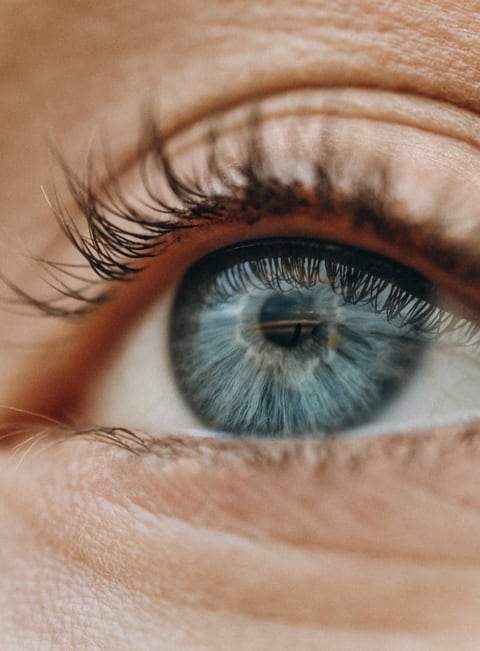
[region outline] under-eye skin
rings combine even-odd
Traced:
[[[191,165],[178,166],[178,154],[165,142],[153,119],[147,119],[134,184],[125,183],[107,166],[107,177],[99,181],[93,168],[86,175],[76,175],[64,165],[68,187],[75,210],[55,201],[60,226],[96,276],[85,280],[78,268],[52,264],[61,290],[52,300],[35,300],[23,293],[21,297],[52,316],[73,316],[92,310],[112,296],[111,288],[126,280],[139,279],[146,266],[160,264],[165,253],[170,264],[175,264],[175,248],[183,246],[183,258],[188,262],[188,242],[205,239],[203,232],[215,226],[216,240],[231,246],[216,252],[204,242],[206,258],[174,282],[181,283],[171,320],[170,338],[172,376],[166,381],[178,390],[196,418],[196,425],[215,429],[228,436],[322,436],[366,425],[392,405],[396,396],[417,372],[433,340],[457,359],[467,358],[474,387],[478,380],[478,291],[471,306],[455,301],[453,309],[438,302],[437,290],[425,276],[384,256],[396,245],[401,260],[410,256],[447,279],[469,278],[470,286],[478,286],[479,261],[468,251],[462,259],[452,256],[446,238],[403,217],[401,210],[396,210],[395,159],[369,153],[352,173],[333,144],[339,136],[335,130],[319,130],[318,147],[285,146],[276,158],[265,143],[261,113],[254,113],[231,150],[223,144],[221,119],[207,127],[200,154]],[[111,425],[116,410],[110,412],[102,393],[102,382],[95,384],[95,407],[87,410],[92,422]],[[124,396],[131,422],[115,422],[129,427],[151,428],[144,423],[141,391]],[[258,232],[271,240],[234,245],[245,238],[245,227],[251,240]],[[158,407],[159,425],[169,426],[165,405]],[[297,232],[298,216],[308,223],[308,235]],[[165,386],[165,378],[145,377],[145,383]],[[141,387],[143,368],[136,368],[136,384]],[[164,371],[169,375],[168,354],[163,359]],[[78,221],[74,211],[84,217],[86,229]],[[242,224],[244,238],[234,236]],[[286,329],[279,328],[278,321],[286,321]],[[157,413],[151,400],[147,410]]]
[[[171,315],[169,344],[175,378],[184,398],[203,425],[228,435],[281,437],[329,434],[365,424],[381,411],[409,381],[430,341],[453,340],[457,346],[480,347],[480,339],[476,326],[438,307],[434,288],[426,279],[407,268],[375,255],[328,242],[289,239],[248,242],[210,254],[191,268],[182,280]]]

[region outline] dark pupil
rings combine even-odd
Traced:
[[[259,318],[259,325],[262,335],[270,342],[280,347],[291,348],[301,344],[311,337],[317,335],[322,329],[322,324],[314,309],[310,298],[299,292],[285,294],[279,293],[270,296],[261,307]]]

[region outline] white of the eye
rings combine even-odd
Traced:
[[[119,426],[142,430],[154,435],[183,433],[202,427],[184,404],[175,386],[169,364],[168,337],[168,322],[174,295],[173,289],[155,303],[137,322],[112,355],[112,362],[108,367],[101,369],[96,378],[91,383],[85,406],[85,419],[103,426]]]
[[[428,344],[423,357],[414,374],[401,391],[395,396],[370,424],[351,430],[357,433],[392,431],[403,429],[413,429],[452,423],[480,417],[480,351],[478,345],[461,349],[444,346],[441,341],[433,340]]]

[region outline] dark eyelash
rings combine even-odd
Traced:
[[[367,305],[376,314],[384,314],[387,320],[402,328],[406,326],[414,329],[416,337],[434,338],[440,343],[464,346],[478,346],[480,342],[480,325],[477,321],[452,312],[438,304],[435,288],[430,281],[409,268],[377,255],[342,245],[316,240],[288,239],[274,238],[231,246],[216,251],[205,257],[195,265],[195,276],[204,279],[206,289],[205,300],[212,300],[218,304],[226,303],[240,291],[248,293],[253,289],[268,289],[282,293],[287,285],[288,291],[295,287],[304,289],[328,283],[333,292],[342,297],[345,304]]]
[[[233,174],[225,169],[216,145],[221,134],[222,116],[213,121],[207,135],[207,170],[210,179],[219,182],[224,191],[212,194],[197,180],[180,175],[175,169],[163,136],[151,112],[144,118],[139,150],[140,175],[149,203],[129,199],[111,163],[107,148],[104,153],[105,176],[101,182],[90,160],[84,178],[74,173],[61,156],[57,157],[66,181],[68,193],[78,213],[83,217],[83,231],[55,190],[52,205],[61,229],[85,262],[79,266],[46,260],[38,260],[53,276],[54,297],[46,299],[35,298],[6,281],[20,300],[51,316],[75,316],[89,312],[110,298],[109,282],[129,282],[148,265],[149,260],[159,255],[174,242],[178,233],[213,221],[225,223],[232,219],[232,214],[243,214],[247,222],[254,222],[265,214],[285,215],[303,206],[313,208],[317,215],[341,213],[348,214],[353,229],[361,230],[367,226],[384,239],[407,245],[415,238],[415,247],[419,249],[418,236],[408,224],[392,218],[384,206],[388,196],[390,170],[379,160],[373,160],[371,173],[377,180],[375,188],[358,187],[346,198],[335,191],[334,170],[318,160],[312,161],[315,172],[313,190],[308,190],[299,182],[286,183],[278,179],[269,167],[262,144],[262,119],[257,106],[253,106],[249,118],[243,159],[238,164]],[[451,272],[455,270],[455,252],[447,250],[428,232],[428,255]],[[150,182],[148,164],[153,164],[157,175],[164,182],[171,201],[162,198]],[[82,276],[82,267],[92,269],[96,277],[87,279]]]
[[[228,178],[217,157],[216,146],[218,134],[215,124],[209,133],[208,173],[211,179],[220,181],[225,188],[225,194],[208,194],[195,179],[181,178],[174,169],[162,135],[154,120],[150,116],[144,123],[140,161],[142,166],[141,175],[145,191],[152,203],[147,206],[147,215],[126,198],[114,173],[110,170],[102,190],[90,171],[86,181],[82,181],[62,162],[69,192],[79,213],[84,217],[88,231],[86,235],[81,233],[74,220],[61,204],[57,202],[57,219],[68,238],[98,276],[104,280],[127,281],[144,268],[142,262],[158,255],[176,233],[211,221],[226,220],[233,205],[242,212],[249,210],[286,213],[301,205],[312,203],[298,184],[286,186],[269,175],[264,163],[263,154],[256,141],[260,126],[255,120],[250,126],[246,158],[243,164],[238,166],[236,182]],[[325,210],[331,206],[333,199],[332,183],[326,169],[317,165],[317,200]],[[155,192],[149,182],[146,165],[148,159],[153,160],[159,177],[164,180],[174,202],[168,203]],[[112,217],[128,225],[134,224],[136,230],[113,222]],[[162,215],[159,219],[152,219],[152,212]],[[250,221],[256,221],[257,216],[251,214]]]

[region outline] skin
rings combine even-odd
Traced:
[[[27,317],[7,304],[0,306],[0,395],[5,441],[0,457],[0,627],[4,649],[173,649],[477,649],[480,643],[480,574],[479,427],[475,423],[378,437],[348,438],[327,442],[281,443],[158,438],[149,454],[132,455],[95,441],[72,439],[55,445],[36,443],[46,424],[32,425],[20,450],[14,408],[52,416],[75,412],[79,425],[88,425],[88,413],[116,424],[134,426],[112,401],[110,413],[76,400],[97,373],[96,363],[104,354],[107,371],[113,355],[106,352],[111,326],[130,305],[124,329],[151,298],[152,278],[162,269],[168,282],[176,280],[168,256],[134,286],[122,287],[117,299],[76,329],[61,320]],[[445,140],[445,159],[425,146],[427,165],[456,169],[462,163],[462,179],[473,200],[480,192],[476,175],[480,129],[479,2],[442,0],[385,2],[312,0],[263,3],[241,0],[102,2],[99,6],[76,2],[5,2],[0,10],[0,121],[1,273],[33,296],[46,289],[27,253],[51,259],[70,256],[40,189],[49,177],[48,135],[54,134],[73,169],[82,170],[87,147],[102,124],[108,124],[113,157],[127,167],[136,146],[139,107],[146,96],[157,96],[167,134],[198,122],[220,106],[239,106],[250,97],[291,94],[306,88],[340,87],[345,92],[330,105],[331,113],[412,128],[404,138],[413,145],[416,132]],[[479,248],[479,214],[470,210],[432,225],[466,257]],[[439,271],[438,279],[457,291],[476,310],[480,304],[478,285]],[[186,242],[177,274],[188,265],[187,244],[200,256],[207,250],[207,235]],[[242,226],[235,230],[213,231],[212,242],[221,244],[243,238]],[[249,238],[266,234],[261,223]],[[299,218],[299,231],[313,230]]]

